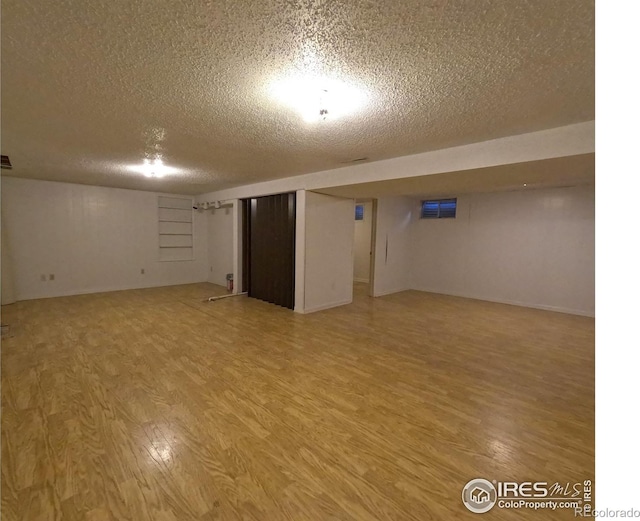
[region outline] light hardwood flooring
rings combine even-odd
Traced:
[[[412,291],[371,299],[363,285],[357,285],[354,304],[305,316],[242,296],[205,304],[202,299],[225,290],[211,283],[20,302],[3,308],[3,322],[11,324],[10,336],[2,341],[2,520],[286,520],[429,520],[476,519],[461,503],[461,488],[471,478],[581,482],[594,476],[594,319]],[[486,519],[573,519],[573,512],[494,510]]]

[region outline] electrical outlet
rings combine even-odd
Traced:
[[[45,274],[41,274],[40,279],[41,282],[46,282],[47,280],[47,278]]]
[[[145,274],[145,270],[143,267],[140,272],[143,276]]]
[[[49,274],[49,280],[51,281],[55,280],[55,274]]]

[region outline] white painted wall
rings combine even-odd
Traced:
[[[414,218],[415,200],[405,197],[383,197],[378,199],[377,210],[374,279],[373,296],[380,296],[405,290],[410,287],[409,270],[409,259],[414,249],[410,243],[410,227]]]
[[[354,280],[358,282],[369,282],[370,273],[371,245],[372,211],[372,202],[365,202],[363,203],[356,203],[364,206],[364,215],[363,220],[355,221],[354,246]]]
[[[310,192],[306,192],[304,253],[305,265],[304,312],[307,313],[351,303],[353,296],[353,252],[354,230],[354,200],[341,198]]]
[[[595,307],[594,277],[594,186],[462,195],[458,197],[457,217],[453,219],[429,220],[418,220],[420,201],[414,203],[414,219],[411,231],[411,288],[421,290],[593,316]]]
[[[12,259],[10,253],[10,244],[8,240],[8,235],[6,231],[6,221],[2,217],[1,228],[0,257],[1,261],[1,265],[0,269],[1,273],[0,284],[1,304],[5,305],[13,303],[16,301],[13,270]],[[4,215],[4,210],[1,211]]]
[[[12,261],[15,296],[18,300],[125,289],[190,283],[206,281],[208,274],[207,249],[207,222],[205,216],[197,212],[194,216],[195,261],[158,262],[158,214],[156,193],[14,178],[2,176],[2,202],[3,218]],[[54,274],[56,280],[41,282],[40,276]],[[139,272],[145,268],[144,276]]]
[[[226,273],[234,273],[234,209],[232,205],[217,209],[203,211],[207,221],[207,234],[209,267],[208,278],[209,282],[223,286],[226,286]]]
[[[296,194],[295,255],[295,282],[294,311],[300,313],[305,313],[305,280],[306,274],[305,265],[306,243],[306,196],[307,194],[305,190],[298,190]]]
[[[233,293],[237,294],[248,290],[248,288],[242,288],[243,270],[243,249],[242,245],[243,233],[242,206],[240,200],[235,200],[232,202],[233,206],[232,219],[233,217],[233,235],[232,239],[233,259],[233,265],[234,269],[232,271],[234,279]]]

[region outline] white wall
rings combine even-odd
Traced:
[[[413,249],[410,243],[410,226],[414,218],[415,200],[405,197],[383,197],[378,199],[377,210],[375,250],[374,282],[373,295],[380,296],[405,290],[409,288],[409,258],[412,253],[409,248]]]
[[[350,303],[353,297],[353,251],[354,229],[354,200],[306,192],[304,253],[305,265],[304,312],[306,313]]]
[[[12,259],[10,253],[10,245],[8,239],[8,235],[6,231],[6,222],[2,217],[1,228],[0,256],[1,262],[1,275],[0,282],[1,304],[4,305],[13,303],[16,301],[13,270]],[[1,213],[5,213],[3,209]]]
[[[453,219],[426,220],[414,219],[411,232],[411,287],[415,289],[593,316],[595,306],[594,283],[594,186],[582,187],[462,195],[458,197],[457,217]],[[419,216],[419,201],[415,201],[414,208],[415,217]]]
[[[295,282],[294,311],[300,313],[305,313],[305,279],[306,275],[305,270],[306,238],[306,198],[307,192],[304,190],[297,190],[296,195],[295,252]]]
[[[206,281],[208,274],[207,249],[207,218],[198,212],[194,214],[195,261],[158,262],[158,224],[157,193],[13,178],[2,176],[2,212],[12,263],[15,295],[18,300],[125,289],[189,283]],[[54,274],[56,280],[41,282],[40,276]]]
[[[209,267],[208,277],[208,281],[215,284],[226,286],[226,274],[230,273],[234,273],[234,209],[231,205],[219,209],[203,211],[206,216],[208,230],[207,234]]]
[[[363,220],[355,221],[354,248],[354,280],[358,282],[369,282],[370,273],[371,245],[372,209],[372,202],[359,203],[364,207]]]

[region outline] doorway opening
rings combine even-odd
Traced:
[[[354,253],[354,295],[361,294],[373,296],[373,285],[375,266],[375,237],[377,204],[377,200],[373,199],[356,199],[355,206]]]

